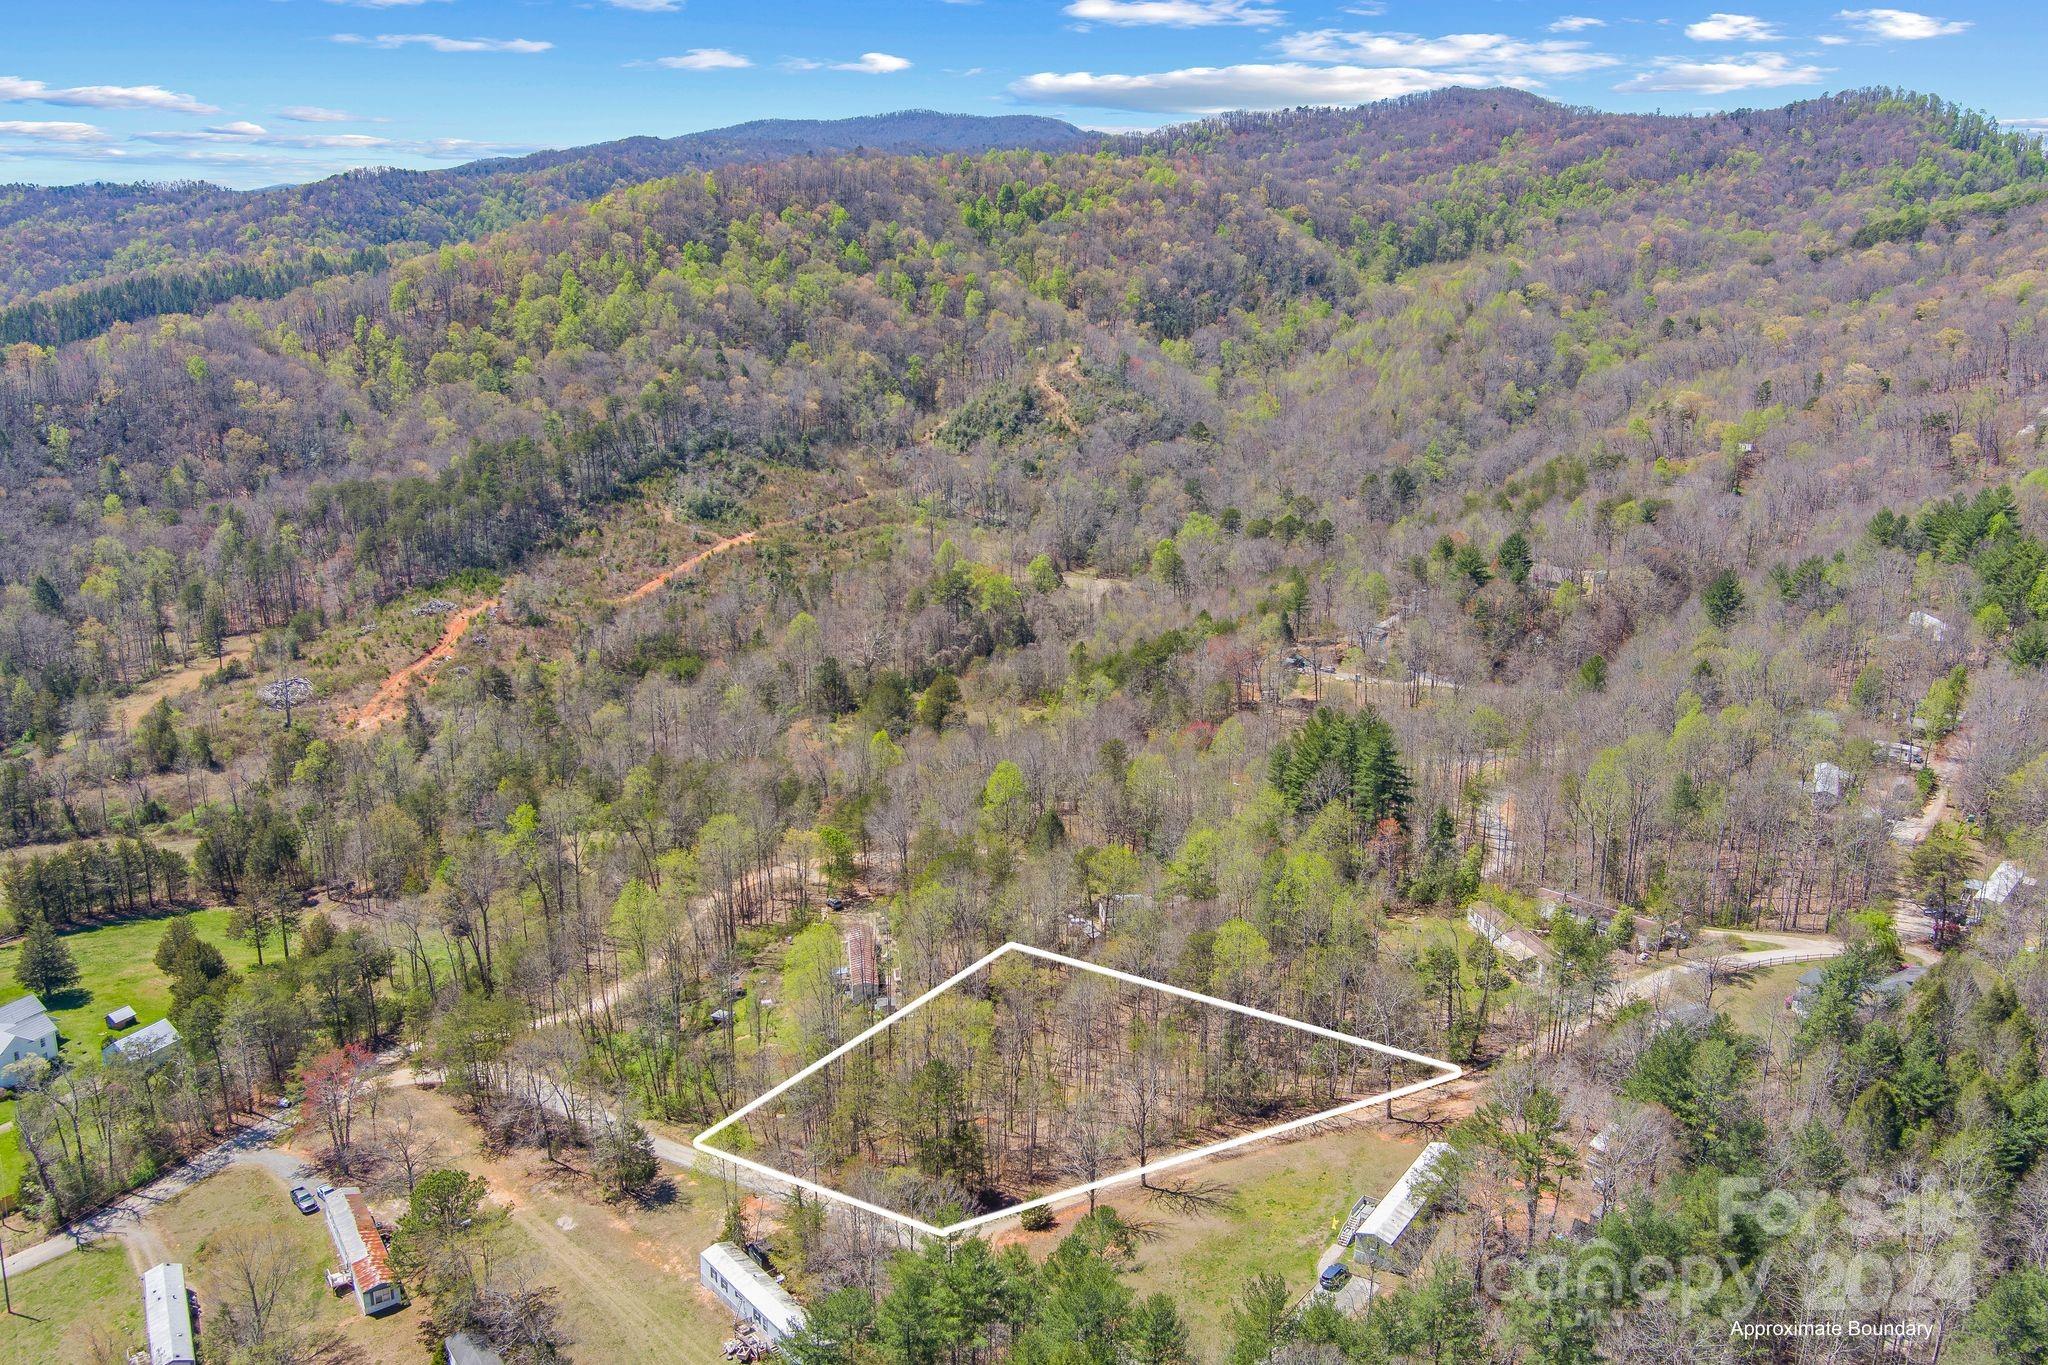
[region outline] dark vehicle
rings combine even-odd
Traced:
[[[1342,1262],[1332,1264],[1324,1269],[1319,1278],[1319,1287],[1326,1292],[1334,1292],[1342,1287],[1351,1277],[1348,1269]]]
[[[302,1214],[310,1215],[316,1212],[319,1206],[313,1195],[304,1184],[292,1186],[289,1197]]]

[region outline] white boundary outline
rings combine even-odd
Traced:
[[[924,1235],[946,1238],[1040,1207],[1046,1206],[1318,1124],[1447,1083],[1465,1074],[1456,1064],[1032,946],[1012,941],[985,955],[694,1137],[691,1145],[699,1153],[891,1221]],[[1027,955],[1434,1068],[1441,1074],[1328,1110],[1179,1153],[1124,1171],[940,1227],[708,1144],[709,1140],[953,987],[1014,951]]]

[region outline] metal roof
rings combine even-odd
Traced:
[[[0,1006],[0,1033],[22,1038],[39,1039],[56,1034],[56,1028],[39,999],[32,995],[27,995]]]
[[[788,1335],[801,1330],[805,1322],[805,1312],[793,1297],[741,1249],[728,1242],[719,1242],[702,1250],[699,1267],[714,1270],[781,1334]]]
[[[1454,1150],[1448,1143],[1432,1141],[1398,1180],[1359,1229],[1359,1236],[1373,1236],[1391,1248],[1426,1207],[1429,1176],[1439,1162]]]
[[[191,1365],[195,1358],[184,1269],[181,1263],[161,1263],[143,1272],[142,1281],[150,1365]]]
[[[329,1191],[321,1201],[326,1222],[339,1258],[348,1269],[358,1295],[380,1285],[396,1283],[383,1237],[377,1230],[359,1189],[350,1187]]]
[[[133,1033],[110,1042],[103,1047],[103,1056],[119,1056],[135,1059],[145,1058],[175,1043],[180,1036],[168,1018],[156,1021]]]

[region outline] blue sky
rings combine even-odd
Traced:
[[[2014,123],[2048,130],[2048,84],[2040,77],[2048,14],[2041,0],[1928,1],[1928,10],[1726,0],[1734,9],[1580,0],[1382,0],[906,0],[868,4],[806,0],[64,0],[0,0],[0,181],[201,178],[241,187],[313,178],[358,165],[427,166],[639,134],[672,135],[760,117],[833,117],[920,106],[969,113],[1040,112],[1092,127],[1152,127],[1223,109],[1358,103],[1450,84],[1513,84],[1564,101],[1617,109],[1677,112],[1780,103],[1834,89],[1882,83],[1933,92]]]

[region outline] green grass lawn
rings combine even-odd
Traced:
[[[1716,994],[1715,1009],[1727,1015],[1736,1027],[1753,1036],[1762,1037],[1771,1021],[1786,1014],[1785,1005],[1797,986],[1799,977],[1819,964],[1810,961],[1778,964],[1755,971],[1745,980],[1735,983]]]
[[[1226,1201],[1217,1208],[1191,1216],[1172,1211],[1142,1191],[1123,1186],[1103,1198],[1129,1218],[1149,1225],[1155,1235],[1141,1247],[1132,1288],[1142,1294],[1161,1289],[1174,1295],[1186,1313],[1200,1358],[1221,1359],[1227,1333],[1226,1322],[1239,1290],[1254,1274],[1278,1273],[1294,1295],[1305,1294],[1313,1285],[1317,1256],[1330,1245],[1359,1195],[1383,1196],[1423,1149],[1420,1144],[1399,1142],[1360,1126],[1267,1147],[1169,1173],[1177,1183],[1215,1188]],[[1031,1239],[1048,1249],[1087,1208],[1084,1204],[1061,1210],[1059,1230]]]
[[[120,921],[66,933],[61,939],[79,969],[78,983],[43,1000],[60,1032],[64,1058],[74,1061],[96,1054],[112,1034],[105,1028],[103,1015],[124,1004],[135,1008],[139,1027],[166,1016],[171,1002],[171,982],[155,965],[152,957],[172,917],[163,916]],[[239,970],[255,963],[255,952],[246,942],[229,938],[227,928],[230,911],[224,907],[192,911],[189,917],[199,936],[217,946],[231,967]],[[20,991],[13,973],[19,947],[0,948],[0,980],[9,999]]]
[[[11,1280],[16,1317],[0,1321],[0,1357],[10,1361],[85,1362],[101,1358],[94,1345],[107,1342],[132,1350],[144,1342],[140,1282],[119,1242],[109,1240],[67,1255]]]
[[[139,1027],[166,1016],[171,1002],[171,982],[153,963],[153,955],[171,917],[163,916],[120,921],[74,931],[61,936],[80,972],[77,984],[43,1000],[59,1030],[63,1058],[72,1064],[96,1056],[112,1034],[104,1026],[104,1014],[124,1004],[135,1008]],[[243,969],[255,962],[255,951],[244,941],[228,938],[228,908],[192,911],[190,918],[200,937],[218,946],[231,968]],[[13,1129],[0,1134],[0,1194],[16,1190],[26,1165]],[[11,1000],[23,993],[13,974],[19,947],[0,948],[0,1000]],[[13,1103],[0,1103],[0,1123],[12,1121]]]
[[[236,1244],[254,1242],[288,1262],[292,1271],[283,1311],[321,1358],[376,1362],[419,1359],[418,1312],[410,1307],[374,1320],[362,1317],[350,1296],[329,1292],[323,1275],[333,1262],[333,1251],[320,1217],[300,1215],[288,1202],[285,1184],[265,1171],[240,1166],[211,1177],[150,1214],[142,1234],[151,1244],[150,1256],[160,1255],[184,1263],[189,1285],[199,1298],[203,1357],[224,1357],[227,1351],[216,1340],[213,1356],[206,1352],[206,1324],[224,1321],[223,1305],[236,1301]]]

